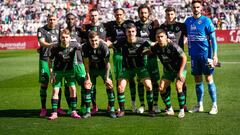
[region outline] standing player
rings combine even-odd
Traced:
[[[123,59],[122,72],[123,72],[119,80],[118,81],[118,99],[120,110],[116,116],[121,117],[125,115],[124,106],[125,101],[125,97],[124,93],[128,80],[132,78],[137,74],[138,79],[143,83],[147,91],[147,99],[149,110],[149,115],[151,116],[155,116],[155,114],[152,110],[153,99],[152,86],[151,80],[148,73],[144,60],[146,56],[141,54],[143,53],[141,52],[144,41],[143,39],[136,37],[137,31],[136,32],[136,27],[133,23],[129,23],[131,24],[128,24],[126,30],[127,40],[117,43],[117,46],[120,46],[122,50]]]
[[[129,20],[124,20],[125,16],[125,12],[123,8],[116,8],[115,10],[114,8],[114,13],[116,20],[114,21],[107,22],[105,25],[107,33],[107,38],[112,42],[112,46],[109,46],[113,48],[113,59],[114,71],[115,75],[116,83],[119,78],[121,73],[122,73],[122,54],[121,49],[119,49],[116,45],[117,42],[126,39],[125,29],[126,29],[127,24],[131,23],[135,23],[133,21]],[[132,110],[133,112],[137,112],[137,109],[135,101],[136,90],[134,78],[132,79],[130,79],[129,82],[130,89],[132,101]],[[116,86],[118,87],[118,83]]]
[[[106,31],[103,23],[100,22],[99,17],[99,11],[96,9],[94,8],[90,10],[90,22],[91,20],[90,24],[83,25],[83,31],[85,32],[83,36],[82,34],[83,39],[88,42],[88,35],[89,31],[93,31],[97,32],[100,38],[101,39],[105,41],[106,39]]]
[[[193,0],[192,3],[192,8],[193,16],[189,17],[185,22],[185,24],[187,28],[188,46],[189,50],[189,54],[191,58],[191,61],[192,75],[194,75],[196,86],[197,100],[198,104],[191,109],[189,112],[204,112],[203,105],[204,86],[203,83],[202,74],[204,74],[206,81],[208,84],[208,88],[209,92],[212,102],[212,107],[209,113],[210,114],[218,114],[216,87],[213,78],[214,67],[217,63],[218,61],[217,50],[217,45],[215,31],[214,26],[210,19],[205,16],[202,15],[201,12],[202,9],[201,0]],[[212,63],[208,63],[208,59],[212,59],[213,61]],[[208,65],[210,64],[211,66]]]
[[[70,42],[70,38],[71,39],[69,30],[65,29],[61,31],[61,35],[60,40],[62,41],[58,44],[56,44],[52,47],[50,56],[49,57],[48,64],[50,72],[50,78],[51,82],[53,85],[52,105],[52,109],[53,111],[51,115],[48,119],[50,120],[54,120],[58,118],[57,111],[57,106],[59,98],[58,96],[59,90],[62,85],[62,81],[63,77],[66,81],[69,88],[70,93],[71,111],[72,109],[71,117],[76,118],[82,118],[77,114],[76,110],[77,104],[76,94],[75,79],[73,67],[74,58],[75,56],[76,50],[81,48],[78,42]]]
[[[165,23],[164,23],[159,27],[167,32],[168,39],[170,39],[170,41],[176,43],[176,45],[179,45],[184,51],[184,37],[186,37],[186,28],[184,24],[185,23],[176,22],[176,11],[174,7],[168,6],[165,11],[166,15],[166,19]],[[183,91],[185,95],[185,101],[187,94],[186,93],[187,89],[185,83],[183,85]],[[168,89],[167,87],[167,92],[170,96],[171,90],[171,88],[170,85]],[[187,110],[186,106],[185,105],[185,110]],[[186,104],[186,101],[185,102]]]
[[[89,43],[85,44],[83,47],[83,59],[86,71],[86,81],[85,79],[86,94],[85,98],[86,104],[86,110],[87,112],[85,116],[84,114],[84,118],[86,118],[91,117],[90,108],[91,96],[90,89],[89,85],[96,86],[97,77],[99,76],[103,79],[106,86],[106,90],[108,98],[108,102],[110,109],[109,108],[109,113],[110,117],[115,118],[116,118],[114,106],[115,98],[113,87],[110,63],[109,59],[110,57],[110,52],[107,46],[102,42],[101,42],[97,32],[93,31],[90,31],[88,36],[89,38]]]
[[[186,67],[187,58],[184,52],[175,42],[169,43],[167,38],[167,34],[165,30],[159,29],[156,33],[156,37],[157,43],[153,46],[150,49],[152,53],[157,55],[163,65],[163,75],[161,81],[160,79],[160,84],[159,89],[161,96],[167,108],[166,113],[168,115],[174,115],[174,112],[171,104],[170,97],[166,91],[166,89],[176,78],[176,87],[178,95],[178,98],[180,109],[178,117],[182,119],[185,115],[184,109],[185,101],[185,96],[182,90],[185,80],[187,72]]]
[[[90,11],[90,15],[91,23],[89,24],[87,24],[83,26],[83,30],[84,34],[82,36],[84,41],[85,39],[85,42],[89,42],[88,40],[89,38],[88,39],[88,34],[90,31],[94,31],[97,32],[99,37],[101,41],[106,43],[107,45],[107,42],[105,42],[106,36],[106,31],[103,23],[100,22],[99,17],[99,13],[97,9],[91,9]],[[96,101],[96,85],[92,85],[91,91],[92,95],[91,94],[92,98],[92,107],[93,105],[92,111],[92,115],[96,114],[98,110],[98,107]]]
[[[82,54],[81,50],[76,50],[76,52],[74,60],[74,68],[75,78],[79,86],[81,86],[81,104],[80,113],[84,114],[85,112],[85,99],[84,101],[85,94],[84,96],[85,91],[84,86],[84,82],[86,74],[84,66],[82,59]],[[80,37],[82,33],[81,30],[81,28],[76,26],[77,20],[77,16],[74,14],[70,12],[66,15],[66,18],[67,28],[70,32],[71,40],[71,42],[76,42],[81,43],[81,39]],[[68,97],[69,97],[69,90],[68,91],[69,86],[65,87],[65,96]],[[70,105],[70,98],[69,98],[68,103],[69,107]],[[67,113],[71,113],[71,109],[70,111]]]
[[[137,28],[137,36],[141,37],[149,41],[150,43],[155,41],[155,31],[159,26],[159,24],[157,20],[152,20],[150,19],[151,11],[150,7],[146,4],[142,4],[138,9],[138,13],[139,17],[140,20],[135,23]],[[160,78],[160,74],[157,60],[157,56],[153,54],[149,54],[147,58],[147,67],[149,74],[150,75],[153,87],[153,97],[154,103],[153,110],[157,113],[161,112],[160,111],[160,109],[158,106],[158,95],[159,97],[158,84],[157,82]],[[145,112],[144,111],[144,91],[142,83],[138,83],[138,88],[139,98],[141,103],[141,107],[137,110],[141,113]]]
[[[38,50],[40,55],[39,64],[39,81],[41,84],[40,89],[40,93],[42,108],[40,114],[41,117],[45,117],[47,113],[46,106],[47,91],[50,75],[48,64],[47,59],[48,61],[49,52],[52,45],[59,42],[59,28],[57,24],[57,16],[54,12],[53,14],[49,14],[47,18],[47,25],[43,26],[44,27],[39,28],[37,34],[40,47]],[[57,111],[59,114],[63,115],[67,114],[60,108],[60,100],[59,101],[59,107]],[[59,92],[59,99],[62,99],[61,98],[61,89]]]

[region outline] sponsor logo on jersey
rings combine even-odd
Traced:
[[[197,28],[193,23],[191,26],[190,24],[190,29],[194,31],[198,29]]]

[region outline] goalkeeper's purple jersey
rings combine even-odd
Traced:
[[[187,30],[188,43],[189,55],[192,56],[211,56],[211,48],[209,40],[209,35],[215,31],[215,29],[213,24],[210,19],[203,15],[196,19],[193,17],[188,17],[185,22],[185,23]]]

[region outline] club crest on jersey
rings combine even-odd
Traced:
[[[202,24],[202,21],[200,20],[199,19],[198,24]]]
[[[71,47],[69,51],[71,52],[75,49],[72,48]]]
[[[42,37],[42,33],[40,32],[38,32],[38,37]]]
[[[103,28],[100,28],[100,32],[103,32],[104,31]]]
[[[177,31],[181,30],[180,29],[177,25],[176,30]]]
[[[167,53],[170,54],[171,52],[171,50],[169,49],[167,49]]]
[[[151,29],[152,29],[152,26],[150,24],[148,28]]]

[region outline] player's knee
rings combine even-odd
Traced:
[[[158,88],[158,89],[161,94],[164,93],[164,87],[160,85]]]
[[[213,78],[212,75],[206,75],[205,78],[207,82],[208,83],[212,83],[213,82]]]

